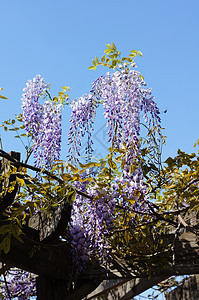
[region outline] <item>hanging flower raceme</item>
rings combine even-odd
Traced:
[[[72,158],[79,156],[83,138],[85,133],[89,133],[88,129],[93,130],[91,121],[95,112],[96,103],[103,103],[104,112],[104,116],[107,122],[109,141],[114,149],[124,150],[125,154],[122,159],[122,170],[121,174],[117,176],[103,195],[102,190],[96,185],[92,186],[84,182],[83,186],[83,191],[89,195],[94,197],[94,201],[77,196],[76,201],[73,206],[73,211],[71,220],[71,238],[76,259],[76,262],[84,264],[89,255],[98,253],[99,257],[103,260],[108,254],[106,236],[110,231],[114,221],[114,213],[116,205],[119,204],[123,207],[124,219],[132,209],[145,211],[147,208],[146,185],[145,185],[142,171],[139,161],[140,150],[141,122],[145,123],[149,130],[153,126],[157,126],[157,133],[160,129],[160,124],[159,111],[149,88],[147,91],[143,87],[143,81],[140,77],[139,71],[129,70],[126,66],[123,70],[110,73],[97,79],[93,84],[91,91],[91,95],[82,97],[72,103],[71,127],[69,135],[70,153]],[[153,142],[153,139],[149,137],[149,144]],[[132,219],[132,223],[135,222],[136,216]],[[98,197],[99,189],[102,194]]]
[[[28,297],[36,296],[36,275],[33,274],[19,269],[11,269],[7,275],[6,276],[7,286],[9,291],[9,295],[5,284],[2,286],[5,297],[4,299],[14,299],[26,300],[30,298]]]
[[[44,166],[50,168],[55,159],[59,159],[61,144],[61,105],[56,103],[52,100],[45,101],[44,105],[39,103],[39,97],[44,94],[49,85],[45,83],[43,78],[38,74],[33,80],[29,80],[23,94],[22,102],[23,118],[27,134],[32,137],[33,145],[33,149],[35,161],[35,165],[39,167]]]
[[[108,191],[104,190],[102,195],[98,198],[99,188],[97,185],[88,187],[87,182],[85,181],[80,184],[76,184],[76,187],[83,192],[87,194],[95,200],[93,200],[77,195],[74,203],[71,217],[70,228],[70,237],[72,246],[73,260],[76,267],[79,271],[85,266],[89,259],[94,256],[98,258],[101,262],[109,260],[109,253],[108,244],[106,240],[107,235],[108,235],[113,227],[114,213],[116,201],[114,197],[115,193],[113,189],[108,193]],[[98,199],[94,199],[96,197]]]
[[[43,114],[42,121],[40,125],[40,135],[38,140],[34,147],[35,156],[38,166],[47,165],[45,166],[49,167],[53,164],[55,160],[59,159],[60,155],[61,143],[61,132],[62,134],[61,125],[61,104],[56,104],[52,101],[45,101],[45,103],[43,106]]]
[[[61,168],[54,168],[57,176],[63,180],[65,185],[59,189],[51,189],[63,193],[69,188],[76,193],[76,198],[73,204],[70,221],[63,236],[70,242],[73,262],[75,270],[81,271],[88,261],[110,262],[111,256],[111,245],[122,241],[123,232],[132,229],[142,214],[146,212],[148,208],[147,188],[144,167],[150,168],[152,153],[158,144],[160,135],[160,122],[159,111],[151,93],[151,89],[147,89],[139,72],[134,69],[134,63],[131,70],[129,63],[117,65],[120,60],[125,62],[126,58],[119,59],[120,55],[110,44],[105,53],[110,53],[107,59],[105,54],[100,63],[96,57],[94,67],[98,64],[114,68],[119,67],[117,71],[101,76],[93,82],[90,94],[86,94],[71,103],[70,127],[68,137],[68,158],[69,162],[65,165],[61,163]],[[39,74],[34,79],[27,82],[22,99],[23,119],[27,135],[32,139],[32,147],[36,166],[52,170],[51,167],[60,156],[61,142],[61,104],[51,99],[47,90],[49,86]],[[93,151],[93,125],[96,114],[96,109],[101,104],[104,111],[108,134],[109,152],[107,157],[95,163],[84,164],[80,162],[81,154],[91,159]],[[34,284],[28,283],[34,293],[35,289],[35,277],[19,271],[19,279],[17,273],[13,276],[8,276],[8,285],[11,297],[17,296],[19,291],[26,287],[26,282],[29,282],[29,275]],[[27,299],[31,294],[28,289],[21,294],[19,299]],[[28,190],[26,198],[30,201],[34,201],[34,194]],[[40,97],[48,94],[50,99],[40,102]],[[142,142],[143,133],[146,133],[146,149]],[[115,231],[119,233],[118,238],[114,239]],[[132,61],[132,53],[127,62]],[[149,159],[143,154],[145,149]],[[60,95],[64,102],[63,91]],[[65,167],[68,173],[64,173]]]
[[[28,134],[33,136],[33,138],[36,138],[39,133],[40,125],[42,118],[42,106],[39,102],[39,96],[43,94],[49,86],[50,85],[45,83],[43,77],[42,79],[40,75],[36,75],[36,77],[26,83],[26,88],[23,89],[24,93],[22,99],[23,120],[26,127],[26,130]]]
[[[139,145],[141,114],[144,113],[144,121],[148,126],[155,125],[159,126],[160,121],[158,108],[151,95],[151,90],[145,90],[142,86],[142,82],[139,72],[125,68],[123,71],[117,71],[113,74],[107,73],[107,76],[102,78],[99,84],[100,86],[101,98],[103,99],[104,115],[107,120],[107,123],[109,139],[113,146],[121,149],[125,146],[130,151],[127,151],[126,164],[127,170],[133,159],[139,154]],[[148,118],[149,113],[152,115]]]
[[[68,151],[69,153],[69,160],[73,161],[73,160],[77,159],[78,156],[80,156],[80,151],[82,143],[82,140],[85,135],[87,135],[87,142],[86,140],[87,145],[85,151],[86,149],[86,155],[88,155],[89,156],[92,152],[92,147],[93,143],[92,139],[93,123],[95,116],[95,105],[91,94],[87,95],[85,95],[72,102],[71,106],[72,110],[71,118],[70,120],[71,124],[70,129],[68,136],[68,138],[70,147]]]
[[[95,93],[95,97],[102,99],[104,111],[104,116],[107,121],[109,141],[114,149],[115,148],[126,151],[122,159],[122,172],[120,176],[115,178],[115,182],[113,183],[115,190],[120,190],[117,200],[120,202],[126,211],[131,207],[144,210],[147,209],[146,185],[145,185],[142,171],[139,159],[140,151],[141,123],[145,124],[149,131],[155,127],[158,135],[160,132],[160,122],[159,111],[153,97],[151,95],[151,89],[145,89],[143,81],[139,73],[133,69],[132,71],[125,66],[124,65],[123,70],[112,73],[108,72],[106,76],[100,77],[95,83],[92,92]],[[148,141],[149,146],[154,143],[154,137],[149,135]],[[127,201],[124,199],[131,199],[131,201]]]

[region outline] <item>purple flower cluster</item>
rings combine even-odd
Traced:
[[[112,147],[120,149],[126,149],[125,155],[123,158],[123,167],[121,176],[115,179],[114,185],[116,190],[124,191],[118,194],[118,199],[122,200],[122,205],[129,208],[130,202],[123,201],[125,199],[132,199],[131,203],[135,200],[133,207],[134,209],[143,208],[144,202],[146,203],[146,187],[144,183],[142,171],[139,163],[140,145],[140,135],[142,118],[149,130],[155,126],[156,126],[158,135],[160,131],[160,123],[159,110],[151,93],[151,89],[143,89],[143,81],[140,77],[139,71],[131,70],[124,66],[123,70],[117,71],[112,74],[108,72],[106,76],[101,78],[99,82],[100,91],[100,95],[103,100],[104,114],[107,121],[109,140],[112,144]],[[153,143],[153,140],[149,135],[148,140],[149,145]],[[134,165],[134,170],[132,170],[132,165]]]
[[[70,118],[71,125],[68,136],[68,141],[69,139],[68,145],[70,145],[70,147],[68,151],[69,153],[69,160],[73,161],[75,159],[79,156],[80,156],[81,142],[83,137],[87,134],[87,139],[86,154],[89,156],[92,152],[92,147],[93,143],[92,138],[93,124],[95,116],[95,106],[92,95],[91,94],[87,95],[85,94],[84,96],[77,99],[72,102],[71,106],[72,110],[71,119]]]
[[[117,200],[123,208],[123,212],[126,217],[130,211],[130,214],[132,209],[136,212],[136,209],[143,212],[147,210],[147,208],[148,200],[146,194],[146,186],[143,179],[143,174],[141,168],[137,168],[134,173],[130,176],[122,174],[119,178],[119,176],[115,178],[115,182],[113,184],[115,190],[119,191],[118,194]],[[136,214],[132,214],[134,215],[132,219],[131,220],[133,224],[136,220]]]
[[[141,117],[141,113],[144,112],[144,120],[148,126],[148,127],[157,125],[158,128],[160,128],[159,110],[151,95],[151,89],[145,90],[142,85],[143,83],[139,75],[139,72],[125,68],[124,70],[115,72],[114,74],[107,73],[107,76],[101,79],[100,83],[101,98],[103,99],[104,115],[107,120],[107,123],[109,139],[114,147],[121,149],[125,146],[129,150],[126,155],[126,161],[124,170],[128,172],[133,159],[139,154],[139,144]],[[150,113],[151,117],[147,117]]]
[[[38,166],[47,165],[48,168],[53,164],[56,159],[59,159],[60,155],[61,143],[61,132],[62,134],[61,125],[61,104],[56,104],[52,101],[45,101],[43,108],[43,115],[42,120],[40,126],[40,133],[36,142],[34,146],[35,154],[36,161]]]
[[[91,94],[88,96],[80,98],[72,104],[71,126],[69,136],[69,142],[71,145],[70,152],[73,159],[78,156],[81,148],[81,142],[86,132],[91,135],[93,129],[91,121],[95,113],[94,108],[103,102],[104,116],[107,122],[109,141],[112,145],[112,148],[125,149],[125,155],[123,158],[123,166],[121,174],[115,176],[114,181],[110,183],[109,189],[104,190],[98,186],[96,179],[96,185],[81,184],[81,189],[89,195],[93,196],[94,200],[85,199],[78,195],[73,207],[70,230],[74,256],[77,263],[83,266],[90,256],[95,255],[102,261],[108,257],[107,242],[106,236],[110,231],[114,223],[114,214],[116,203],[123,207],[124,219],[133,210],[140,210],[145,211],[147,207],[146,187],[143,176],[142,170],[139,162],[140,148],[141,123],[143,119],[149,130],[156,126],[158,135],[160,131],[160,124],[159,111],[153,97],[151,95],[151,89],[147,90],[143,88],[144,84],[138,71],[130,70],[125,65],[122,70],[102,76],[93,83]],[[153,140],[149,138],[148,143],[152,145]],[[135,221],[136,217],[134,217],[131,224]]]
[[[32,135],[33,137],[38,134],[38,132],[40,128],[40,124],[42,116],[42,106],[38,101],[40,95],[44,94],[44,93],[49,86],[49,84],[46,84],[44,80],[40,75],[36,75],[36,77],[26,83],[26,87],[23,89],[24,93],[22,98],[22,102],[23,118],[26,128],[28,135]]]
[[[129,69],[126,65],[120,65],[120,71],[109,73],[97,79],[93,84],[89,95],[85,95],[73,101],[71,105],[72,111],[70,120],[71,124],[68,136],[69,152],[69,161],[78,162],[83,139],[87,139],[86,154],[91,157],[93,149],[93,142],[92,137],[96,108],[102,103],[107,124],[109,140],[107,142],[111,143],[112,147],[121,150],[125,149],[125,154],[122,158],[121,172],[116,172],[113,180],[102,178],[95,172],[81,174],[82,181],[75,183],[77,189],[89,195],[88,199],[78,194],[73,206],[69,229],[74,265],[80,272],[90,258],[97,257],[101,263],[108,260],[110,256],[108,241],[107,237],[113,228],[116,217],[115,213],[117,204],[123,208],[123,220],[128,219],[132,211],[140,210],[145,211],[147,207],[146,187],[139,159],[140,151],[141,122],[145,123],[149,130],[156,127],[156,133],[160,132],[160,122],[159,111],[151,93],[151,89],[146,89],[138,71]],[[37,75],[34,79],[27,82],[22,99],[23,118],[27,135],[32,138],[35,162],[36,166],[50,168],[55,160],[59,159],[61,146],[61,105],[56,103],[52,100],[47,100],[42,105],[39,101],[40,96],[44,94],[49,87],[41,76]],[[17,270],[7,276],[8,285],[11,297],[17,297],[22,300],[34,295],[36,291],[34,275],[23,271]],[[148,144],[153,143],[153,137],[149,136]],[[95,179],[91,182],[86,179],[88,175]],[[10,298],[4,288],[5,299]],[[132,218],[132,225],[136,218]]]
[[[3,294],[5,295],[5,299],[8,299],[17,297],[17,299],[22,300],[26,300],[30,298],[32,296],[36,296],[36,276],[33,274],[22,270],[16,269],[11,269],[7,275],[6,276],[7,286],[8,284],[9,296],[8,294],[5,283],[3,286]]]
[[[109,194],[104,192],[104,194],[100,194],[97,200],[85,199],[81,195],[77,195],[73,208],[72,213],[70,225],[70,232],[73,256],[74,262],[79,271],[83,268],[89,259],[89,258],[96,257],[102,262],[109,259],[109,254],[108,245],[106,239],[107,234],[109,233],[113,226],[115,204],[116,202],[113,191]],[[87,192],[91,196],[98,196],[99,191],[99,187],[96,185],[92,187],[86,187],[86,183],[81,185],[82,191]]]
[[[45,101],[44,105],[39,103],[39,97],[44,94],[49,85],[45,83],[43,78],[38,74],[33,80],[29,80],[23,94],[22,102],[23,118],[27,134],[32,137],[33,145],[33,149],[35,160],[35,164],[39,167],[44,166],[50,168],[55,159],[59,159],[60,152],[61,146],[61,105],[56,103],[51,100]]]

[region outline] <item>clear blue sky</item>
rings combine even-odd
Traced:
[[[197,88],[199,79],[198,71],[199,67],[199,38],[198,34],[199,24],[198,12],[199,8],[199,0],[170,0],[166,1],[152,0],[137,1],[133,0],[74,1],[60,0],[54,1],[48,0],[20,1],[10,0],[1,2],[0,35],[0,87],[4,87],[4,93],[10,100],[1,102],[0,122],[20,111],[22,90],[27,80],[32,78],[37,74],[41,74],[47,82],[51,83],[51,93],[55,94],[60,91],[62,86],[67,85],[71,87],[71,97],[77,97],[84,93],[89,91],[92,81],[103,71],[89,71],[87,67],[91,64],[91,60],[95,55],[102,57],[106,44],[113,41],[120,50],[127,54],[130,49],[142,50],[144,57],[137,60],[138,67],[144,76],[147,83],[151,87],[162,112],[167,108],[167,114],[162,113],[163,125],[166,129],[165,133],[168,137],[164,155],[174,155],[178,147],[188,151],[192,151],[192,146],[198,138],[198,117],[199,105]],[[4,147],[8,152],[12,149],[17,150],[19,145],[2,132]],[[65,111],[64,118],[69,119],[69,113]]]
[[[144,76],[148,86],[152,88],[161,111],[167,110],[166,114],[162,113],[163,126],[166,128],[165,133],[168,137],[164,155],[174,155],[177,149],[181,148],[190,152],[194,143],[198,138],[198,118],[199,104],[198,87],[199,77],[198,73],[199,67],[199,19],[198,15],[199,9],[199,0],[169,0],[165,1],[155,0],[145,0],[141,1],[129,0],[74,1],[62,0],[36,0],[32,1],[22,0],[9,0],[1,1],[0,34],[0,87],[4,87],[4,94],[10,100],[0,102],[0,122],[20,112],[22,90],[27,80],[33,78],[36,74],[40,74],[52,85],[51,93],[55,94],[60,91],[62,86],[67,85],[71,87],[71,97],[78,97],[82,94],[89,91],[92,82],[102,71],[88,71],[92,58],[96,55],[101,57],[107,43],[114,42],[119,49],[126,53],[130,50],[142,50],[144,57],[137,60],[138,67]],[[5,151],[19,150],[18,144],[1,130]],[[70,118],[67,109],[64,113],[65,119]],[[65,133],[68,128],[63,128]]]

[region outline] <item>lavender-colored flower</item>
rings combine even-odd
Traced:
[[[26,128],[27,134],[30,135],[34,138],[35,134],[37,137],[40,127],[41,120],[42,116],[42,106],[39,102],[39,96],[43,94],[49,86],[50,85],[45,83],[43,78],[41,78],[41,75],[36,75],[36,77],[26,83],[26,88],[23,89],[24,93],[22,99],[23,120],[25,124]]]
[[[100,77],[94,82],[89,97],[93,103],[89,107],[88,96],[80,98],[74,102],[72,106],[71,125],[69,136],[70,151],[72,159],[79,156],[82,139],[90,127],[92,133],[91,121],[95,113],[92,107],[96,108],[96,104],[103,103],[104,112],[104,116],[107,122],[109,141],[112,145],[112,147],[120,150],[125,149],[125,154],[123,157],[123,166],[121,174],[115,177],[113,181],[103,191],[98,185],[95,179],[95,185],[90,185],[85,182],[78,186],[83,191],[92,196],[94,200],[85,199],[78,195],[73,206],[70,231],[73,248],[74,259],[76,263],[83,266],[92,255],[99,257],[101,262],[109,256],[107,237],[114,223],[114,215],[116,204],[120,204],[123,209],[123,220],[125,221],[132,210],[147,210],[147,205],[146,188],[139,159],[140,151],[140,144],[141,122],[145,123],[150,129],[156,125],[158,134],[160,130],[160,124],[159,111],[149,88],[147,91],[143,87],[143,82],[138,72],[134,70],[129,70],[126,65],[121,70]],[[148,140],[149,145],[153,143],[153,138]],[[136,220],[136,215],[131,221],[127,221],[134,223]]]
[[[93,152],[92,147],[93,142],[92,139],[93,123],[95,116],[95,111],[96,103],[93,98],[91,94],[87,95],[85,95],[72,102],[71,106],[72,110],[71,119],[70,118],[71,125],[68,137],[69,142],[68,143],[70,146],[69,151],[68,149],[69,155],[69,160],[73,161],[73,160],[77,159],[78,156],[80,156],[80,151],[82,138],[86,135],[87,135],[87,141],[86,154],[89,155]]]
[[[43,104],[39,104],[39,97],[45,92],[49,85],[45,83],[43,78],[38,74],[33,80],[29,80],[23,94],[22,102],[23,118],[27,134],[32,137],[33,145],[33,149],[35,161],[35,165],[39,167],[44,166],[49,168],[55,160],[59,158],[61,146],[61,106],[50,99]]]
[[[104,194],[100,198],[95,200],[87,199],[81,196],[82,195],[77,195],[73,207],[70,225],[70,231],[73,259],[74,263],[80,272],[91,257],[97,257],[101,263],[106,260],[107,262],[109,259],[109,254],[108,245],[106,239],[107,234],[109,233],[113,226],[114,215],[115,205],[114,193],[113,189],[109,195],[104,189]],[[97,185],[93,186],[88,186],[88,184],[85,180],[84,183],[78,184],[77,185],[79,189],[84,192],[91,196],[98,196],[99,191],[99,187]]]
[[[16,269],[12,269],[7,273],[6,278],[8,288],[9,292],[9,296],[6,287],[5,283],[2,288],[3,288],[2,292],[3,292],[5,298],[3,299],[8,299],[17,297],[17,299],[22,300],[26,300],[30,298],[32,296],[36,296],[36,277],[34,274],[18,269],[14,268]]]
[[[61,146],[61,132],[62,134],[61,125],[61,104],[56,104],[52,101],[45,101],[43,108],[43,113],[40,126],[40,132],[35,144],[34,145],[34,153],[36,161],[36,165],[39,166],[46,165],[44,166],[50,167],[55,160],[59,159]]]

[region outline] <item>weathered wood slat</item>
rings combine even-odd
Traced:
[[[25,238],[23,244],[13,238],[10,252],[7,254],[1,253],[0,260],[15,266],[29,271],[34,273],[67,280],[71,279],[72,268],[69,244],[66,243],[55,246],[46,244],[47,245]],[[175,255],[175,261],[173,261],[173,252],[171,248],[165,252],[151,255],[151,276],[163,276],[178,275],[199,274],[199,246],[194,242],[194,249],[191,248],[190,241],[194,241],[193,233],[186,233],[186,242],[185,239],[185,235],[183,235],[183,243],[180,238],[176,240]],[[96,265],[96,266],[91,265],[81,275],[81,279],[94,279],[102,281],[107,279],[107,272],[108,274],[108,279],[127,278],[139,278],[148,276],[146,270],[149,261],[148,258],[140,258],[140,265],[135,266],[126,260],[115,257],[108,270],[105,267]],[[174,236],[170,235],[165,238],[166,241],[173,240]]]
[[[153,277],[149,279],[147,278],[141,278],[121,280],[105,280],[100,284],[98,288],[94,290],[91,294],[87,295],[83,300],[92,300],[96,299],[99,297],[103,298],[101,299],[112,300],[126,300],[131,299],[137,295],[138,295],[147,289],[157,284],[167,278],[164,277]]]
[[[188,225],[184,224],[188,231],[182,229],[178,237],[173,232],[162,237],[165,246],[169,245],[164,251],[140,256],[136,255],[122,259],[115,255],[109,267],[103,267],[96,263],[96,265],[91,264],[80,275],[74,291],[66,291],[67,283],[71,283],[73,270],[69,243],[62,243],[58,237],[63,233],[70,218],[71,210],[71,205],[66,203],[56,207],[54,211],[50,212],[47,217],[43,214],[36,214],[29,220],[29,224],[24,229],[26,236],[22,236],[24,243],[20,243],[17,239],[12,238],[11,248],[8,254],[1,252],[0,257],[0,261],[12,266],[20,268],[39,275],[38,282],[38,291],[39,299],[44,299],[44,293],[47,300],[64,299],[67,292],[67,299],[80,299],[97,287],[98,284],[104,280],[111,280],[120,279],[123,283],[109,289],[105,295],[108,300],[113,289],[116,299],[120,299],[127,300],[140,293],[147,288],[155,284],[161,280],[172,275],[180,275],[199,274],[199,248],[198,235],[193,232],[198,228],[197,216],[185,220]],[[8,193],[0,202],[0,211],[1,213],[12,203],[17,192],[17,185],[12,193]],[[6,185],[16,180],[15,176],[11,175]],[[51,291],[47,296],[47,290],[49,285],[54,286]],[[41,286],[45,280],[45,289]],[[151,279],[149,281],[148,278],[150,272]],[[60,292],[56,291],[58,287]],[[195,227],[193,231],[192,225]]]
[[[70,220],[72,206],[68,203],[64,203],[64,199],[62,203],[62,204],[59,205],[53,208],[51,212],[47,215],[43,212],[44,213],[38,213],[31,217],[28,223],[28,227],[29,227],[39,232],[39,239],[40,241],[44,241],[45,243],[50,242],[57,240],[58,240],[59,235],[61,235],[64,231],[66,229],[67,225]]]
[[[70,255],[69,245],[67,243],[63,244],[51,245],[45,245],[32,240],[25,237],[23,237],[24,243],[22,243],[15,239],[12,239],[11,244],[11,248],[7,255],[2,251],[0,255],[0,261],[10,264],[21,269],[26,270],[33,273],[59,279],[69,279],[71,272],[72,268],[71,264]]]
[[[193,300],[198,300],[199,298],[199,275],[195,276],[192,276],[187,280],[184,282],[184,284],[176,288],[172,291],[168,293],[165,293],[165,299],[168,300],[188,300],[186,299]]]
[[[13,203],[15,197],[18,190],[18,186],[17,183],[16,183],[12,192],[7,192],[2,199],[1,197],[0,200],[0,217],[5,210],[5,209]],[[4,186],[4,188],[8,188],[10,185],[16,181],[16,177],[15,175],[11,175],[10,177],[0,182],[0,191],[1,191],[3,187],[1,186]],[[6,159],[5,158],[1,160],[0,161],[0,173],[5,174],[6,174],[8,167],[8,166],[10,162]],[[11,157],[19,161],[20,161],[20,153],[12,151],[11,150],[10,155]]]

